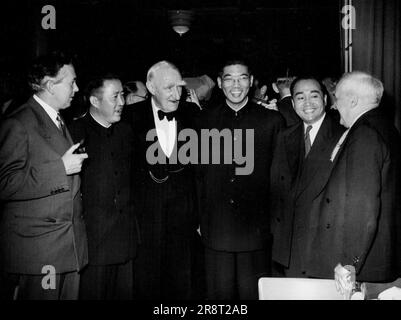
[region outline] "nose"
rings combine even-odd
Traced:
[[[118,99],[117,101],[118,105],[122,106],[120,105],[124,105],[125,101],[123,96],[121,95],[120,96],[119,94]]]
[[[173,96],[175,100],[179,100],[181,96],[181,88],[175,87],[173,89]]]
[[[76,92],[80,91],[79,90],[79,89],[76,83],[74,83],[73,91]]]

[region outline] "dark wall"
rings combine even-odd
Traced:
[[[32,1],[14,2],[4,2],[1,9],[0,40],[3,45],[0,54],[0,72],[22,73],[31,58],[41,53],[55,49],[64,49],[74,52],[77,56],[77,72],[81,82],[84,83],[89,74],[103,70],[109,70],[119,73],[126,79],[144,79],[149,66],[158,60],[167,59],[176,63],[181,69],[184,75],[193,76],[207,73],[215,79],[221,62],[229,56],[238,53],[250,60],[256,76],[264,81],[268,81],[289,71],[291,75],[308,72],[339,75],[341,62],[340,53],[339,7],[338,1],[284,0],[272,2],[266,1],[238,0],[234,1],[224,0],[188,0],[184,1],[138,0],[80,0]],[[167,10],[175,8],[194,9],[195,15],[190,31],[180,37],[174,32],[169,24]],[[42,30],[41,25],[41,7],[46,4],[53,4],[56,9],[56,30]]]

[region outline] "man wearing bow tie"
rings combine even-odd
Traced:
[[[348,129],[340,147],[332,156],[333,166],[330,178],[324,190],[316,200],[318,217],[313,236],[312,249],[314,254],[310,262],[309,268],[311,276],[333,278],[333,269],[340,263],[336,279],[341,287],[342,275],[348,274],[344,270],[354,268],[357,281],[380,282],[391,282],[400,276],[401,216],[400,196],[401,192],[401,167],[400,136],[393,124],[383,113],[382,106],[379,107],[384,90],[381,81],[364,72],[352,72],[343,76],[337,85],[335,93],[337,109],[341,116],[341,123]]]
[[[177,67],[167,61],[161,61],[152,66],[148,71],[146,85],[151,96],[148,100],[138,103],[137,108],[124,109],[123,118],[132,124],[135,139],[134,154],[136,210],[141,230],[141,245],[139,249],[136,264],[135,285],[136,299],[186,299],[193,298],[193,285],[192,280],[194,276],[192,267],[194,256],[194,243],[199,240],[196,230],[198,225],[195,213],[194,180],[191,166],[181,164],[176,155],[180,146],[177,138],[181,130],[192,127],[192,122],[199,108],[194,104],[180,101],[183,88],[185,84]],[[158,147],[160,162],[154,163],[149,157],[148,149],[156,143]],[[154,139],[149,139],[148,134],[153,134]]]
[[[35,94],[26,103],[9,115],[1,125],[0,136],[0,198],[4,203],[0,227],[0,255],[2,262],[2,268],[8,275],[13,274],[16,286],[12,296],[16,299],[77,299],[81,270],[88,262],[86,232],[82,214],[82,210],[79,173],[83,162],[88,156],[86,153],[74,154],[80,143],[74,144],[59,112],[69,107],[74,95],[78,90],[75,71],[70,59],[58,52],[39,58],[33,65],[28,79]]]

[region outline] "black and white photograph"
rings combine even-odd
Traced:
[[[401,300],[401,1],[397,0],[77,0],[3,1],[0,5],[0,262],[0,302],[52,300],[99,301],[124,301],[146,310],[142,318],[251,317],[252,308],[266,306],[262,300]]]

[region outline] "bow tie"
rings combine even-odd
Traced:
[[[176,115],[176,112],[175,111],[166,113],[167,112],[161,111],[163,110],[158,110],[158,116],[160,121],[161,121],[166,117],[168,121],[170,121],[174,119]]]

